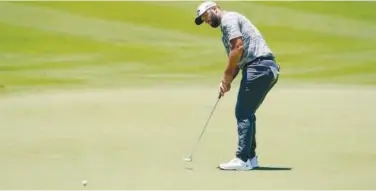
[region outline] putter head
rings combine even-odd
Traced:
[[[191,162],[192,160],[192,158],[190,157],[186,158],[184,158],[184,161],[187,162]]]

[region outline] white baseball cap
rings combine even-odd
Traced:
[[[201,18],[202,15],[209,9],[215,6],[216,6],[218,5],[214,2],[210,1],[207,1],[202,3],[198,6],[197,11],[197,15],[195,19],[195,21],[196,25],[200,25],[204,22]]]

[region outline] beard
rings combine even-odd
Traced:
[[[211,19],[210,17],[211,21],[211,27],[216,28],[219,26],[220,26],[221,22],[221,20],[219,16],[212,11],[211,14]]]

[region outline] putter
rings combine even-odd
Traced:
[[[202,137],[211,118],[218,104],[221,97],[222,97],[220,93],[218,97],[218,98],[208,118],[204,126],[202,131],[195,144],[193,148],[189,157],[185,158],[184,157],[184,161],[188,162],[192,162],[193,160],[192,158],[198,144]]]

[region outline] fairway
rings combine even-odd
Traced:
[[[188,156],[216,100],[218,86],[226,61],[225,51],[220,40],[220,32],[207,26],[196,27],[193,20],[198,2],[0,2],[0,174],[0,189],[82,189],[81,180],[89,180],[86,189],[376,189],[376,132],[375,103],[376,93],[376,2],[219,2],[223,9],[238,11],[248,16],[261,31],[274,52],[281,67],[281,78],[257,114],[257,148],[261,169],[247,172],[225,172],[217,169],[218,164],[230,160],[234,155],[237,143],[235,107],[239,77],[235,81],[230,92],[220,101],[191,163],[184,162],[183,158]]]

